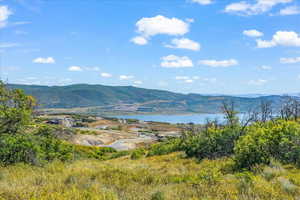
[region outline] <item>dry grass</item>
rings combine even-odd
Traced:
[[[170,200],[182,199],[186,200],[191,199],[212,200],[216,199],[225,200],[253,199],[258,200],[262,199],[269,200],[290,200],[299,198],[300,171],[292,167],[275,173],[277,178],[270,179],[265,177],[263,173],[269,172],[269,169],[262,169],[260,173],[232,173],[230,169],[232,162],[230,159],[223,159],[211,161],[205,160],[199,163],[192,159],[185,159],[181,153],[174,153],[169,155],[146,158],[135,160],[125,157],[107,161],[87,160],[83,160],[72,163],[67,163],[54,162],[44,167],[36,167],[20,164],[13,166],[4,168],[0,168],[0,199],[11,200],[79,200],[83,199],[96,200],[104,199],[109,200],[119,199],[134,200],[150,199],[157,200],[165,199]]]

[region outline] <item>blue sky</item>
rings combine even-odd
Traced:
[[[112,85],[132,85],[145,88],[153,88],[185,93],[221,94],[236,94],[265,93],[269,94],[300,93],[300,2],[295,0],[137,0],[3,0],[0,3],[0,38],[1,76],[3,80],[7,80],[12,83],[50,85],[64,85],[82,83]]]

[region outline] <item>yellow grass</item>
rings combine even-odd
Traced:
[[[196,160],[184,158],[183,153],[174,153],[169,155],[144,158],[137,160],[132,160],[128,157],[124,157],[108,161],[86,160],[81,160],[70,163],[53,162],[43,167],[36,167],[20,164],[8,167],[0,168],[0,199],[11,200],[79,200],[83,199],[96,200],[112,200],[116,199],[137,200],[148,199],[159,200],[163,199],[172,200],[192,200],[196,199],[207,200],[212,200],[216,199],[223,200],[260,199],[271,200],[290,200],[299,198],[300,171],[291,166],[281,167],[268,167],[262,168],[255,173],[233,173],[230,168],[232,161],[229,159],[222,159],[211,161],[205,160],[198,163]]]

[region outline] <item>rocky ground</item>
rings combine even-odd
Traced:
[[[181,133],[181,129],[177,125],[165,123],[153,122],[147,122],[136,120],[131,120],[111,118],[106,118],[75,115],[44,115],[40,117],[47,123],[57,125],[72,129],[75,134],[68,139],[71,143],[87,146],[112,147],[117,150],[128,150],[150,144],[168,137],[178,137]]]

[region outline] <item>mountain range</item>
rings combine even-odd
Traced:
[[[7,86],[14,89],[18,88],[23,90],[28,94],[34,96],[38,101],[38,108],[43,109],[64,109],[85,108],[89,108],[89,111],[101,113],[103,112],[132,113],[216,113],[220,112],[220,107],[223,101],[233,101],[239,111],[244,112],[256,106],[258,106],[261,101],[272,101],[275,108],[280,106],[285,97],[280,95],[258,95],[254,97],[231,96],[225,95],[217,95],[185,94],[177,93],[161,90],[147,89],[128,86],[112,86],[96,85],[80,84],[64,86],[49,86],[27,85],[10,84]]]

